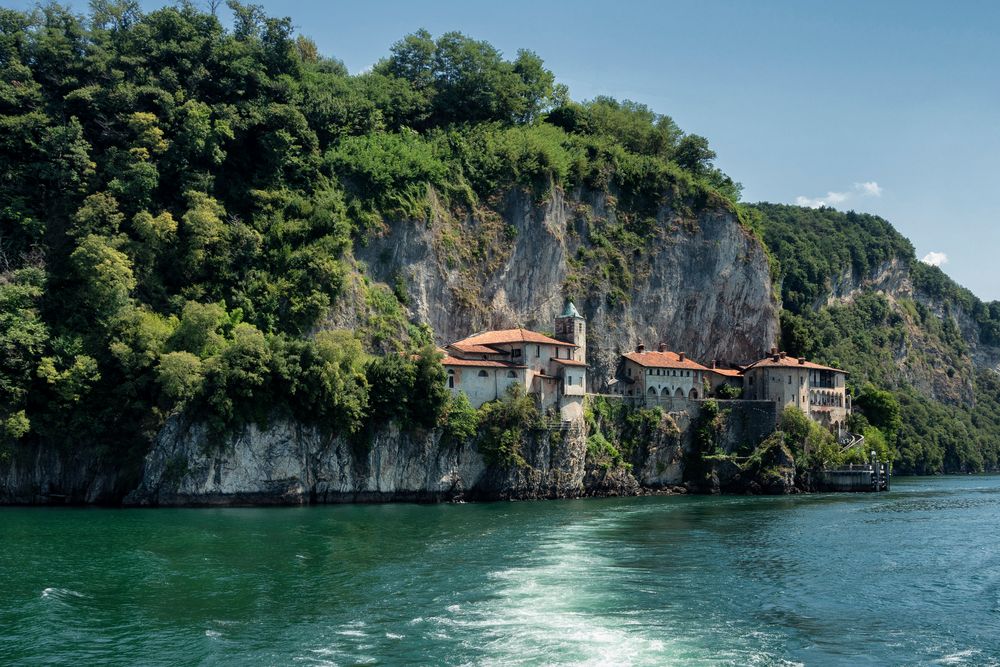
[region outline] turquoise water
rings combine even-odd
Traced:
[[[251,664],[644,665],[1000,664],[1000,476],[897,480],[892,493],[879,495],[823,495],[780,498],[682,497],[425,506],[401,505],[257,509],[146,510],[0,509],[0,663],[101,665]]]

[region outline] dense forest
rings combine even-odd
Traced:
[[[145,15],[134,1],[98,1],[87,18],[54,3],[26,13],[0,8],[0,448],[46,440],[71,446],[96,443],[109,452],[138,456],[169,414],[183,410],[222,429],[283,410],[304,421],[320,422],[340,432],[363,434],[370,424],[398,417],[422,426],[469,424],[468,407],[447,399],[430,332],[408,323],[398,295],[372,286],[366,297],[379,317],[370,324],[398,342],[391,354],[371,355],[362,343],[371,331],[309,333],[342,291],[349,249],[394,217],[423,218],[429,186],[449,207],[477,208],[503,187],[618,187],[635,208],[653,207],[665,190],[736,201],[740,187],[711,165],[714,155],[704,138],[683,133],[671,120],[637,104],[602,98],[574,103],[535,54],[522,50],[510,61],[488,44],[453,32],[435,38],[423,31],[404,37],[370,73],[351,76],[340,62],[320,55],[310,39],[294,35],[290,20],[267,17],[259,7],[231,2],[232,29],[188,1]]]
[[[705,137],[683,132],[671,119],[637,103],[605,98],[574,102],[537,55],[524,49],[509,59],[487,43],[454,32],[435,37],[422,30],[404,37],[368,72],[355,75],[293,31],[290,19],[268,17],[259,7],[231,2],[232,28],[189,2],[144,14],[133,0],[94,0],[86,18],[54,3],[26,12],[0,9],[0,457],[44,441],[66,447],[93,446],[122,457],[139,457],[169,415],[181,412],[223,429],[283,412],[362,439],[373,425],[394,418],[467,436],[477,419],[466,401],[448,399],[431,331],[408,321],[402,291],[366,283],[364,298],[373,315],[359,330],[317,331],[318,324],[340,297],[352,271],[351,250],[395,219],[425,219],[432,191],[436,205],[467,212],[489,209],[501,192],[519,186],[543,196],[553,188],[613,191],[620,208],[633,212],[603,245],[639,244],[666,193],[695,207],[722,207],[735,213],[769,247],[784,308],[782,334],[790,351],[846,365],[866,423],[884,431],[905,469],[925,472],[996,467],[1000,434],[1000,394],[996,374],[973,369],[951,311],[940,317],[925,302],[940,302],[976,321],[983,343],[1000,343],[1000,304],[984,304],[938,271],[915,262],[912,247],[885,221],[869,215],[740,203],[740,185],[712,165],[715,155]],[[847,269],[864,276],[894,257],[902,261],[924,301],[901,302],[872,294],[841,305],[825,305],[831,279]],[[971,387],[967,397],[932,396],[898,370],[893,348],[907,336],[930,342],[954,358],[938,366]]]

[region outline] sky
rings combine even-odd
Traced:
[[[453,0],[425,3],[401,0],[257,0],[270,15],[290,16],[298,31],[314,39],[323,54],[341,59],[354,74],[370,67],[401,37],[423,27],[436,36],[453,29],[489,42],[512,58],[520,47],[535,51],[577,100],[603,95],[634,100],[672,117],[683,130],[707,136],[718,155],[717,165],[744,186],[743,199],[851,209],[884,216],[915,245],[917,256],[937,265],[985,300],[1000,299],[1000,57],[1000,2],[964,0],[948,2],[897,1],[693,0],[642,2],[504,0],[500,2]],[[146,10],[169,4],[159,0],[141,0]],[[27,8],[34,3],[5,0],[6,7]],[[69,2],[83,11],[85,2]]]

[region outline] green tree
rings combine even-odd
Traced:
[[[413,394],[408,402],[410,417],[413,423],[428,428],[437,426],[442,416],[449,393],[446,386],[447,374],[441,362],[443,355],[432,345],[425,345],[419,352],[415,360]]]
[[[201,386],[203,375],[203,363],[197,356],[188,352],[180,351],[165,354],[161,357],[157,366],[157,380],[164,395],[174,404],[183,404],[193,399],[196,395]]]
[[[371,417],[378,422],[388,421],[409,415],[409,401],[415,397],[416,365],[410,360],[396,353],[372,358],[365,367],[365,374],[370,387],[369,406]]]
[[[478,430],[479,418],[478,411],[471,404],[465,392],[458,392],[449,395],[443,411],[444,433],[454,441],[460,443],[468,441],[475,436]]]
[[[137,286],[129,258],[115,247],[113,242],[102,236],[91,234],[84,237],[76,249],[71,253],[70,260],[79,281],[83,304],[91,314],[95,315],[99,321],[106,322],[120,313],[129,302],[130,294]]]

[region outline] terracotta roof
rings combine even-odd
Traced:
[[[710,371],[717,374],[725,376],[734,377],[738,377],[742,374],[739,370],[733,369],[715,368],[711,368]]]
[[[546,344],[567,347],[577,347],[576,345],[551,338],[542,334],[521,328],[489,331],[474,335],[456,342],[451,345],[475,345],[482,346],[517,343],[533,343]]]
[[[485,360],[463,359],[450,356],[445,356],[440,363],[446,366],[461,366],[491,368],[507,368],[514,369],[525,368],[525,366],[514,364],[509,362],[490,360]]]
[[[747,371],[754,368],[767,367],[806,368],[816,370],[823,370],[834,371],[847,374],[844,370],[821,365],[806,361],[801,362],[798,358],[789,356],[779,357],[776,361],[771,354],[747,367]]]
[[[704,366],[687,358],[681,360],[680,355],[670,351],[658,352],[660,351],[645,351],[643,352],[632,352],[622,355],[627,359],[632,361],[643,367],[664,368],[676,368],[703,371],[711,370]]]
[[[505,353],[484,345],[468,344],[459,342],[448,345],[447,347],[466,354],[480,354],[501,355]]]
[[[557,363],[564,365],[584,367],[587,366],[586,362],[583,362],[571,359],[560,359],[552,358],[551,361]]]

